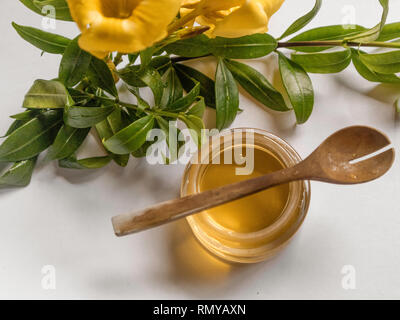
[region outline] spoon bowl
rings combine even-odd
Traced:
[[[385,150],[384,148],[391,144],[389,138],[378,130],[363,126],[353,126],[341,130],[335,133],[325,140],[304,162],[310,165],[311,163],[320,165],[314,167],[315,173],[311,179],[327,182],[341,184],[355,184],[368,182],[377,179],[387,172],[391,167],[395,158],[395,152],[393,148]]]

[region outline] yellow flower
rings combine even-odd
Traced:
[[[163,39],[168,35],[167,28],[169,24],[173,21],[179,11],[182,0],[67,0],[73,19],[78,25],[82,33],[79,42],[80,47],[99,58],[104,58],[108,53],[116,51],[123,53],[132,53],[140,51]]]
[[[193,0],[184,0],[181,9],[181,16],[194,18],[187,23],[192,23],[196,22],[202,25],[211,27],[207,34],[208,36],[213,37],[217,36],[234,38],[258,33],[264,33],[268,31],[268,26],[269,20],[274,13],[279,10],[284,0]]]

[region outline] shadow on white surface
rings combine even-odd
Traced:
[[[396,84],[376,84],[372,89],[369,87],[365,89],[358,85],[358,82],[351,81],[348,77],[341,76],[333,78],[337,84],[343,86],[348,89],[357,93],[364,96],[367,96],[375,100],[383,103],[390,107],[393,103],[399,96],[400,85]]]
[[[271,272],[274,268],[272,266],[277,263],[278,259],[274,258],[266,262],[255,264],[244,265],[228,263],[208,252],[197,240],[193,234],[188,224],[185,220],[181,220],[171,226],[169,234],[167,235],[168,249],[167,273],[159,275],[159,281],[169,285],[175,286],[185,291],[185,294],[195,298],[211,298],[229,296],[240,291],[242,285],[246,283],[249,278],[257,277],[256,275],[262,273],[265,278],[269,269]],[[210,296],[204,296],[204,290],[209,292]]]

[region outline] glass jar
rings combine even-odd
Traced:
[[[206,211],[195,215],[189,216],[187,220],[194,234],[201,244],[215,255],[227,261],[239,263],[255,263],[268,259],[283,249],[301,226],[308,211],[310,199],[310,183],[306,181],[290,182],[287,201],[282,212],[274,222],[261,230],[254,232],[242,233],[231,230],[217,223]],[[193,157],[191,162],[186,166],[181,187],[181,196],[186,196],[200,192],[201,179],[211,160],[223,152],[228,148],[243,147],[260,149],[274,156],[284,167],[292,167],[302,160],[296,151],[287,143],[271,133],[257,129],[241,128],[223,132],[219,135],[210,138],[208,143],[203,146]]]

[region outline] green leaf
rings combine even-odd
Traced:
[[[55,34],[43,31],[32,27],[24,26],[19,25],[13,22],[12,25],[19,35],[25,40],[38,48],[43,51],[54,54],[63,54],[66,48],[69,44],[71,40],[62,36]]]
[[[79,37],[77,37],[69,44],[64,53],[61,62],[59,72],[59,80],[64,83],[68,87],[73,87],[81,81],[85,75],[89,67],[91,60],[91,55],[80,48],[78,42]]]
[[[152,59],[153,55],[157,49],[154,47],[149,47],[144,50],[140,52],[141,67],[142,69],[147,68]]]
[[[0,162],[14,162],[31,159],[39,154],[51,145],[62,121],[61,113],[54,110],[50,110],[39,114],[33,119],[25,123],[11,134],[7,138],[0,147]]]
[[[137,99],[137,104],[138,108],[136,111],[136,116],[139,116],[140,119],[140,115],[144,113],[144,110],[149,109],[151,109],[151,107],[149,103],[141,97],[140,93],[138,89],[138,88],[131,87],[130,89],[128,86],[128,90],[132,93],[134,94]],[[138,118],[134,119],[137,120],[138,120]]]
[[[136,88],[141,87],[149,87],[152,91],[154,97],[155,103],[158,106],[160,103],[163,95],[164,89],[163,81],[159,72],[149,66],[149,67],[143,70],[140,69],[139,66],[131,66],[119,72],[119,75],[124,82],[129,85]]]
[[[146,69],[143,70],[142,65],[131,65],[118,71],[119,77],[126,83],[131,86],[140,88],[143,87],[147,87],[146,83],[141,80],[141,78]],[[156,70],[161,74],[171,65],[171,61],[169,57],[165,56],[160,56],[152,59],[147,67],[151,70]]]
[[[295,54],[292,54],[292,60],[303,67],[307,72],[314,73],[320,73],[324,74],[329,73],[338,73],[347,68],[351,61],[351,53],[350,49],[346,49],[346,50],[324,53]]]
[[[28,121],[35,117],[38,113],[38,111],[36,110],[28,110],[21,113],[10,116],[12,118],[18,120],[24,121]]]
[[[231,60],[225,62],[228,68],[231,72],[234,77],[240,84],[250,95],[263,104],[269,108],[273,110],[280,111],[286,111],[290,110],[286,105],[283,97],[270,83],[263,75],[253,68],[245,64],[235,61]]]
[[[84,107],[72,106],[65,109],[64,116],[64,122],[68,125],[74,128],[89,128],[104,120],[115,110],[115,106],[101,107]]]
[[[58,20],[69,21],[73,21],[69,8],[68,4],[67,4],[66,0],[33,0],[34,5],[40,9],[43,16],[47,16],[53,12],[46,10],[46,7],[49,6],[53,7],[55,10],[55,18]]]
[[[141,81],[142,81],[150,88],[153,93],[155,102],[155,105],[159,105],[161,101],[163,95],[164,89],[164,87],[161,76],[158,71],[154,70],[156,69],[147,68],[140,76]]]
[[[41,15],[42,14],[41,9],[38,8],[33,2],[33,0],[19,0],[19,1],[34,12]]]
[[[136,54],[128,54],[129,65],[130,64],[134,64],[139,56],[139,53],[134,53]]]
[[[291,102],[295,112],[297,121],[300,124],[305,123],[311,115],[314,104],[314,92],[311,79],[302,67],[293,61],[287,58],[281,53],[279,55],[279,64],[282,80]]]
[[[288,29],[283,33],[281,37],[279,37],[279,40],[284,38],[300,30],[310,23],[318,13],[319,12],[322,5],[322,0],[316,0],[315,4],[312,10],[305,15],[296,20],[292,25],[290,25]]]
[[[127,84],[133,87],[139,88],[146,87],[148,86],[141,80],[140,75],[141,70],[140,65],[132,65],[134,66],[129,66],[118,71],[118,76]]]
[[[107,117],[106,121],[107,121],[112,132],[112,136],[120,131],[125,127],[124,122],[122,116],[122,109],[118,108],[115,110]],[[129,154],[125,155],[115,155],[114,160],[119,166],[126,167],[129,161]]]
[[[67,88],[68,92],[72,98],[72,99],[75,103],[75,105],[81,104],[85,104],[91,100],[94,96],[94,95],[82,91],[77,89],[71,88]]]
[[[210,45],[210,40],[207,36],[203,35],[198,36],[193,38],[177,41],[165,47],[165,51],[169,54],[174,54],[183,57],[198,57],[207,55],[211,54]]]
[[[30,184],[31,179],[36,163],[36,157],[33,159],[31,159],[17,162],[3,174],[0,178],[0,188],[19,187],[24,187]]]
[[[102,60],[92,57],[87,73],[89,79],[95,87],[98,87],[104,90],[113,96],[118,98],[118,93],[112,73],[109,68],[107,64]]]
[[[7,136],[8,136],[19,128],[27,122],[31,120],[41,112],[37,110],[28,110],[26,111],[12,116],[10,117],[16,119],[11,125],[8,130],[5,136],[1,137],[0,138],[3,138]]]
[[[135,158],[143,158],[147,156],[148,149],[153,145],[158,142],[158,137],[157,137],[153,140],[155,141],[147,141],[137,150],[131,153],[131,155]]]
[[[187,110],[194,102],[199,95],[200,93],[200,83],[197,83],[193,89],[185,96],[179,99],[172,104],[167,107],[166,110],[171,111],[177,112],[181,112]]]
[[[219,37],[210,40],[210,46],[212,53],[216,56],[233,59],[252,59],[261,57],[265,56],[274,51],[277,47],[277,42],[274,38],[267,34],[253,34],[255,35],[246,36],[238,38],[225,38]]]
[[[20,120],[15,120],[10,126],[5,135],[0,137],[0,138],[4,138],[8,136],[18,129],[19,128],[26,123],[26,121]]]
[[[111,151],[112,153],[124,155],[125,154],[129,154],[137,150],[145,143],[147,136],[149,132],[154,126],[154,116],[146,116],[136,121],[129,126],[119,132],[112,137],[103,142],[103,143],[107,150]]]
[[[206,107],[205,100],[204,102],[204,97],[199,97],[197,100],[186,112],[187,115],[192,115],[201,118],[203,117]]]
[[[149,64],[149,68],[155,69],[157,71],[161,74],[163,74],[168,68],[171,64],[171,60],[170,57],[166,56],[157,56],[152,59]]]
[[[352,28],[346,28],[342,25],[334,25],[330,26],[320,27],[306,31],[290,39],[289,42],[314,41],[323,41],[340,40],[347,36],[347,37],[358,34],[366,30],[364,27],[357,25],[352,26]],[[302,52],[318,52],[326,50],[332,47],[324,46],[326,47],[290,47],[290,49]]]
[[[166,120],[161,117],[157,117],[156,119],[158,124],[160,128],[164,133],[167,144],[169,151],[169,157],[167,162],[170,163],[174,162],[178,158],[179,152],[179,143],[178,139],[179,131],[177,127],[171,125],[170,127],[170,122]],[[171,140],[170,134],[172,133],[173,137]]]
[[[51,80],[52,81],[44,80],[36,80],[33,85],[25,96],[23,104],[23,108],[36,109],[61,109],[66,107],[71,103],[71,99],[68,92],[63,84],[57,81]]]
[[[122,113],[120,108],[116,108],[107,118],[107,122],[109,123],[111,129],[114,134],[118,132],[123,129],[124,126],[122,118]]]
[[[49,161],[63,159],[68,157],[75,153],[82,144],[88,135],[90,130],[90,128],[81,129],[69,127],[68,125],[63,125],[57,135],[55,140],[53,144],[50,148],[46,156],[46,160]]]
[[[216,104],[215,99],[215,82],[211,79],[199,71],[188,66],[181,64],[173,64],[178,73],[181,82],[186,92],[190,92],[194,88],[199,81],[200,85],[200,95],[204,97],[206,105],[214,109]]]
[[[176,73],[175,69],[171,66],[162,77],[162,80],[165,85],[163,92],[162,98],[160,104],[160,108],[165,108],[179,99],[183,97],[183,88],[181,83]]]
[[[77,160],[75,155],[69,157],[68,158],[59,160],[59,166],[63,168],[70,169],[76,169],[80,170],[89,169],[99,169],[104,167],[109,164],[111,160],[112,160],[110,156],[99,157],[95,157],[78,160]]]
[[[46,10],[46,6],[52,6],[55,10],[55,18],[58,20],[69,21],[73,21],[70,12],[67,2],[64,0],[20,0],[24,5],[33,11],[43,16],[48,16],[51,12]]]
[[[205,133],[204,131],[205,127],[204,123],[202,119],[196,116],[192,115],[185,115],[180,118],[186,125],[190,131],[192,137],[197,145],[200,147],[203,143],[205,139]]]
[[[375,72],[369,68],[363,62],[360,58],[360,53],[364,55],[364,52],[356,50],[357,49],[351,49],[352,51],[352,60],[355,67],[359,74],[367,80],[372,82],[387,83],[400,83],[400,78],[394,74],[383,74],[376,72]]]
[[[216,96],[216,113],[217,129],[221,131],[223,129],[228,127],[232,124],[235,119],[238,112],[239,106],[239,93],[237,85],[233,76],[227,67],[223,59],[219,58],[216,74],[216,84],[215,88]]]
[[[384,42],[400,38],[400,22],[395,22],[397,23],[386,24],[383,28],[380,34],[380,35],[376,41],[380,41]]]
[[[110,125],[108,120],[105,120],[95,125],[97,126],[95,127],[101,141],[103,142],[108,139],[112,137],[114,133]],[[122,167],[126,167],[129,161],[129,155],[117,155],[112,153],[107,150],[106,149],[107,152],[114,161],[116,163],[120,166]]]
[[[380,3],[383,9],[382,17],[381,18],[381,22],[371,29],[367,30],[366,31],[354,36],[346,37],[345,40],[350,41],[365,42],[369,42],[374,41],[379,38],[380,34],[384,27],[385,26],[389,10],[389,0],[379,0]]]
[[[400,72],[400,50],[392,51],[384,53],[376,54],[372,54],[360,53],[360,58],[363,63],[369,67],[372,71],[384,74],[392,74]]]

